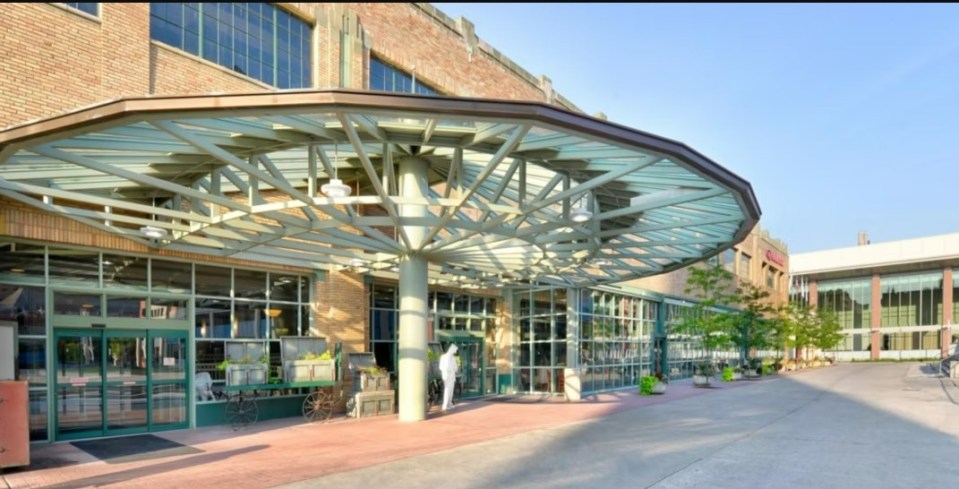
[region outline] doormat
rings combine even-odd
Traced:
[[[136,436],[119,437],[73,442],[71,444],[102,461],[113,464],[175,456],[203,453],[201,450],[175,442],[153,435],[134,435]]]
[[[484,399],[489,402],[495,402],[518,403],[524,404],[546,402],[567,402],[563,396],[543,395],[501,395]]]

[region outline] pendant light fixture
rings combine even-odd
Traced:
[[[334,198],[350,196],[352,190],[349,186],[345,185],[341,180],[337,178],[338,166],[338,144],[334,141],[335,154],[333,164],[334,174],[328,183],[321,185],[321,192],[328,197]]]

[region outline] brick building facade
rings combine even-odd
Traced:
[[[216,43],[207,45],[209,30],[227,21],[212,5],[174,11],[138,3],[0,4],[0,100],[0,128],[52,117],[111,99],[175,95],[279,92],[275,85],[243,73],[256,71],[255,64],[274,58],[293,41],[280,41],[260,53],[249,38],[241,55],[236,43],[227,50],[222,27]],[[377,85],[373,67],[385,70],[394,83],[427,88],[436,94],[539,102],[579,113],[579,108],[555,91],[549,78],[531,74],[479,38],[468,19],[452,19],[428,4],[374,4],[285,3],[256,8],[258,22],[269,22],[280,40],[280,20],[289,16],[308,33],[308,53],[301,58],[309,82],[293,89],[345,88],[367,91]],[[375,351],[388,358],[394,342],[377,337],[380,319],[397,307],[375,299],[395,294],[395,282],[351,269],[320,271],[313,268],[153,249],[57,214],[28,206],[0,190],[0,243],[6,254],[0,258],[0,299],[33,291],[45,305],[36,310],[53,312],[60,298],[82,297],[80,282],[57,286],[62,270],[53,271],[52,263],[63,261],[74,250],[97,254],[99,299],[109,309],[112,295],[107,275],[110,256],[148,257],[154,263],[177,262],[195,271],[200,281],[199,266],[222,265],[237,284],[249,268],[271,278],[292,276],[312,285],[309,297],[293,294],[289,309],[303,308],[297,330],[342,344],[345,353]],[[432,319],[438,340],[479,341],[474,357],[482,369],[471,394],[544,390],[562,394],[562,365],[554,359],[542,383],[535,384],[530,373],[521,374],[522,364],[534,362],[516,351],[522,335],[516,330],[514,313],[539,299],[494,288],[463,290],[435,287],[429,294],[434,308],[450,303],[450,314],[439,313]],[[54,320],[50,313],[33,328],[21,327],[21,353],[36,352],[34,359],[20,361],[21,370],[31,379],[32,439],[39,441],[71,438],[52,413],[57,382],[45,372],[58,361],[56,328],[90,326],[70,313]],[[733,251],[738,271],[785,299],[786,247],[757,229]],[[190,303],[194,315],[178,316],[159,328],[183,330],[191,357],[206,352],[222,360],[218,337],[201,330],[198,297],[178,298],[161,294],[149,300]],[[683,270],[629,284],[650,291],[635,307],[655,308],[659,298],[682,295]],[[214,412],[219,405],[191,401],[176,423],[156,426],[183,427],[223,422]],[[640,370],[608,375],[594,384],[598,390],[628,386]],[[40,278],[22,280],[19,274],[37,250],[42,250]],[[159,39],[159,21],[181,26],[182,45]],[[192,370],[176,389],[194,392]],[[81,426],[78,437],[115,434],[109,429],[95,433]],[[0,319],[16,321],[20,307],[11,307]],[[120,323],[107,312],[100,312],[109,329]],[[273,416],[291,415],[289,406],[276,406]],[[234,319],[241,314],[236,297],[232,297]],[[271,69],[276,80],[282,72],[278,61]],[[254,10],[242,13],[252,27]],[[235,28],[231,37],[255,30]],[[235,12],[228,22],[238,23],[241,16]]]

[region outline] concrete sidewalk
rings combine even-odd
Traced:
[[[105,463],[66,442],[33,447],[30,467],[5,472],[3,478],[9,488],[68,487],[129,487],[133,484],[145,487],[262,488],[300,481],[532,431],[595,419],[614,413],[750,385],[767,381],[715,382],[710,389],[695,388],[687,381],[674,381],[663,396],[639,396],[633,390],[590,396],[578,403],[555,401],[535,402],[491,402],[481,399],[461,402],[447,414],[432,411],[426,421],[417,423],[399,423],[396,415],[362,419],[335,417],[326,423],[308,424],[297,418],[258,422],[245,430],[234,431],[227,426],[156,433],[160,437],[194,448],[202,453],[119,463]]]

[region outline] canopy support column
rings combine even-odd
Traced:
[[[425,256],[418,254],[407,254],[399,262],[399,420],[407,423],[426,419],[427,376],[428,278],[428,263]],[[429,167],[428,162],[411,156],[400,161],[398,175],[400,194],[404,197],[426,197],[428,192],[427,172]],[[403,226],[413,248],[420,247],[427,232],[426,226]],[[426,206],[404,204],[399,209],[401,217],[427,217]]]

